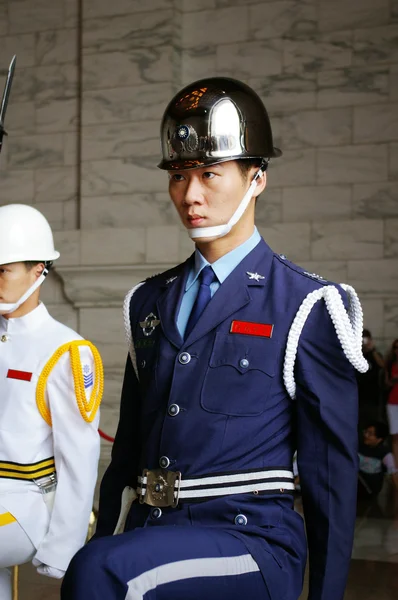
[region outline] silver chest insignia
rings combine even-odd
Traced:
[[[150,336],[154,331],[156,327],[160,324],[160,320],[152,313],[150,313],[145,319],[144,321],[139,322],[139,324],[142,329],[145,336]]]
[[[265,277],[257,273],[247,272],[247,276],[248,275],[250,280],[254,280],[258,282],[259,280],[263,280],[264,278]]]

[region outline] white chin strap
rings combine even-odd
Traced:
[[[12,313],[18,309],[36,290],[44,281],[48,273],[48,269],[44,269],[41,275],[36,281],[18,301],[12,304],[8,303],[0,303],[0,315],[3,315]]]
[[[191,239],[204,238],[219,238],[227,235],[242,216],[247,208],[253,196],[254,191],[257,185],[257,181],[264,173],[268,163],[264,162],[254,177],[252,182],[249,188],[235,212],[230,219],[229,222],[223,225],[189,229],[187,231]]]

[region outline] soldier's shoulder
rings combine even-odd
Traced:
[[[329,280],[322,275],[311,271],[312,270],[300,266],[294,263],[288,259],[286,255],[274,253],[274,258],[277,262],[278,266],[280,265],[282,269],[286,269],[295,279],[297,281],[301,281],[305,285],[307,282],[312,284],[311,287],[318,287],[332,285],[338,285],[334,282]]]
[[[142,283],[145,284],[149,283],[154,286],[165,286],[169,285],[175,281],[179,277],[183,270],[185,263],[182,263],[171,268],[161,272],[152,274],[147,277]]]
[[[142,299],[143,301],[150,296],[165,289],[180,277],[183,272],[185,262],[159,273],[154,273],[142,280],[130,289],[126,296],[130,300],[130,305],[133,300],[136,302],[138,298]]]
[[[46,331],[48,335],[48,338],[56,340],[60,345],[66,343],[74,341],[82,341],[84,338],[78,333],[68,326],[62,323],[49,314],[48,322],[47,320],[46,325]]]

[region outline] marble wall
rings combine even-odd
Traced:
[[[197,78],[216,75],[234,76],[248,82],[262,97],[270,113],[277,144],[285,154],[270,165],[267,190],[258,206],[258,226],[269,244],[312,272],[354,285],[362,298],[366,322],[382,350],[398,332],[398,6],[397,0],[147,0],[83,0],[81,15],[78,0],[0,0],[0,68],[3,75],[13,52],[19,57],[7,122],[10,133],[0,159],[0,203],[27,202],[39,207],[52,223],[62,258],[42,293],[53,314],[96,342],[102,352],[107,376],[102,428],[114,433],[125,350],[120,306],[125,292],[147,274],[155,273],[185,258],[193,249],[168,200],[166,174],[155,168],[159,158],[158,128],[163,109],[176,89]],[[110,448],[104,444],[104,461]]]

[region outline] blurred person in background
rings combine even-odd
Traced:
[[[371,333],[368,329],[363,329],[363,335],[362,346],[363,354],[368,363],[369,367],[368,371],[365,373],[356,372],[358,387],[359,409],[359,427],[361,431],[365,424],[371,420],[375,420],[382,417],[381,398],[381,387],[384,362],[382,355],[378,351],[373,340]]]
[[[392,448],[395,462],[398,466],[398,339],[395,339],[386,357],[385,366],[385,382],[388,390],[387,411],[390,433],[392,437]]]
[[[369,506],[369,501],[375,500],[380,492],[383,486],[386,473],[391,476],[397,488],[398,474],[394,458],[387,443],[388,439],[389,431],[387,424],[381,421],[370,421],[365,428],[360,436],[358,452],[359,458],[358,491],[358,505],[364,503]]]

